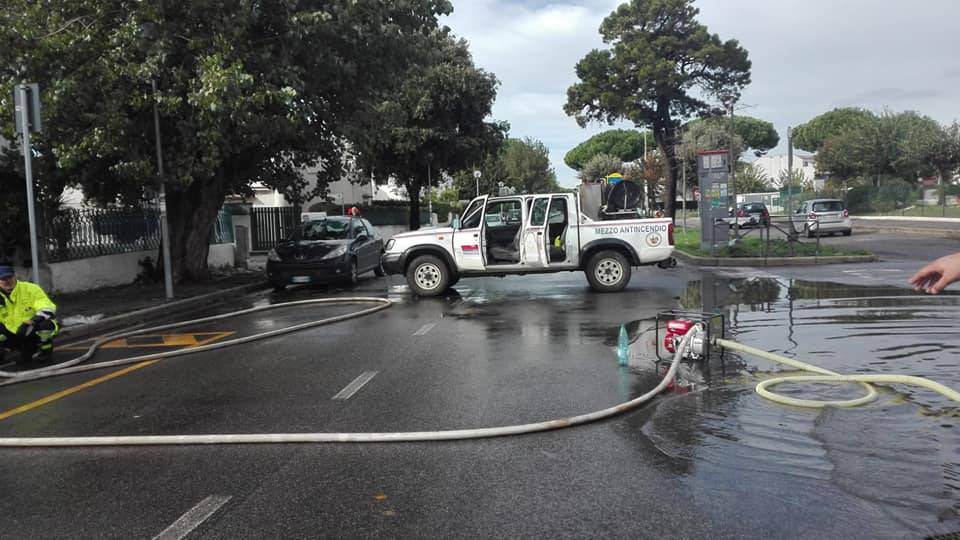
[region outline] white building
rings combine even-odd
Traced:
[[[780,186],[780,177],[788,172],[788,155],[778,155],[776,156],[764,156],[756,159],[753,163],[753,165],[764,172],[772,184],[776,186]],[[820,189],[823,185],[817,185],[815,156],[799,154],[795,153],[793,157],[793,170],[802,175],[804,181],[814,182],[815,188]]]

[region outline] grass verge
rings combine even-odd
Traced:
[[[821,256],[853,256],[872,255],[872,253],[862,250],[841,249],[821,241],[818,249],[816,239],[811,239],[800,242],[790,243],[784,239],[772,239],[766,247],[767,241],[761,241],[759,237],[748,237],[742,238],[733,248],[727,247],[717,250],[716,257],[722,257],[743,258],[748,257],[798,257]],[[689,255],[701,257],[711,257],[711,253],[701,250],[701,244],[700,231],[688,229],[685,233],[681,230],[675,233],[675,248]]]

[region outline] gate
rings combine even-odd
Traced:
[[[293,207],[253,207],[251,215],[252,250],[260,252],[267,251],[275,246],[280,240],[289,236],[297,222],[296,216]]]

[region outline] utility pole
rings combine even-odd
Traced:
[[[735,100],[731,97],[729,108],[730,108],[729,156],[729,168],[730,172],[729,177],[730,178],[729,185],[730,196],[732,200],[733,208],[733,214],[734,234],[733,243],[735,244],[738,238],[739,229],[736,181],[736,173],[735,169],[738,156],[735,155],[734,146],[734,140],[736,135],[735,126]]]
[[[24,159],[29,230],[32,266],[32,281],[37,284],[41,284],[39,269],[39,260],[36,219],[33,184],[32,165],[32,147],[30,135],[31,130],[39,130],[39,125],[32,124],[31,112],[33,111],[39,123],[39,87],[35,85],[21,84],[15,90],[19,99],[19,111],[15,111],[19,116],[22,138],[22,148]],[[30,105],[33,99],[37,100],[35,108]]]
[[[173,271],[170,252],[170,240],[165,191],[165,181],[160,134],[159,114],[156,96],[157,92],[156,79],[150,78],[153,92],[153,109],[155,129],[155,137],[159,183],[159,198],[162,253],[164,268],[165,297],[169,300],[174,298],[173,282],[172,277]]]
[[[428,162],[428,210],[428,218],[431,226],[433,224],[432,219],[432,187],[431,168],[431,164],[429,160]]]
[[[787,213],[792,215],[792,202],[793,160],[792,128],[788,126],[787,131],[788,153],[788,174],[787,197]]]

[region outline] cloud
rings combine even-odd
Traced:
[[[957,117],[960,92],[953,83],[960,75],[954,55],[960,47],[960,35],[953,26],[960,17],[960,3],[953,0],[926,0],[921,10],[916,4],[857,0],[698,0],[699,20],[723,39],[736,39],[749,51],[752,62],[752,83],[744,93],[742,103],[751,107],[742,112],[773,122],[784,142],[787,126],[799,124],[842,104],[873,109],[915,110],[946,123]],[[563,112],[567,88],[576,82],[574,64],[592,49],[605,47],[597,31],[602,20],[622,2],[618,0],[454,0],[455,12],[443,21],[458,35],[469,40],[476,64],[496,74],[502,82],[493,117],[511,123],[511,136],[539,138],[548,147],[561,184],[574,185],[576,173],[563,165],[562,156],[572,147],[611,126],[592,124],[585,130]],[[771,153],[785,151],[785,142]]]

